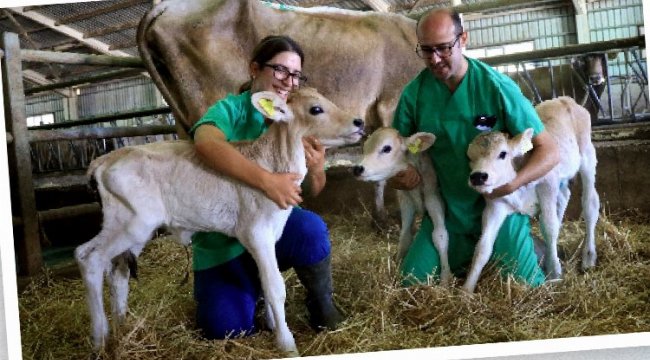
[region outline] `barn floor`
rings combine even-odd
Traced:
[[[487,269],[473,298],[464,295],[456,284],[451,288],[428,286],[405,288],[397,286],[396,266],[391,257],[397,248],[398,227],[394,224],[382,235],[374,231],[368,215],[341,214],[324,216],[330,227],[333,250],[333,271],[337,301],[350,317],[338,331],[315,334],[308,326],[302,301],[304,293],[293,271],[285,273],[287,285],[287,319],[302,355],[319,355],[554,338],[650,331],[650,224],[647,217],[636,215],[602,217],[597,228],[599,261],[596,269],[585,274],[579,274],[577,248],[583,233],[580,222],[567,222],[563,227],[560,246],[564,255],[565,281],[531,290],[511,281],[501,279],[494,269]],[[157,238],[144,251],[139,263],[139,281],[131,281],[130,309],[126,322],[105,352],[97,355],[101,359],[216,359],[276,358],[283,356],[275,350],[272,333],[265,331],[251,337],[220,341],[203,341],[194,329],[194,305],[192,297],[192,280],[183,284],[188,265],[187,252],[175,242]],[[28,359],[72,359],[95,358],[90,350],[89,319],[83,286],[76,272],[49,269],[20,292],[19,300],[23,358]]]

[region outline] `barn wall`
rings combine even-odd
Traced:
[[[152,108],[160,106],[156,88],[149,78],[141,77],[131,79],[86,86],[81,89],[81,93],[78,97],[78,101],[79,117],[83,118],[87,117],[126,112],[139,109]],[[121,126],[134,125],[134,120],[119,120],[117,124]]]
[[[520,42],[533,41],[536,49],[542,49],[558,47],[577,42],[574,15],[571,2],[563,4],[559,4],[504,14],[492,14],[473,20],[466,20],[466,26],[470,32],[468,49],[491,47]]]
[[[67,99],[61,95],[55,93],[51,94],[39,95],[26,98],[26,113],[28,117],[37,115],[53,113],[54,115],[55,122],[62,122],[69,119],[69,114],[65,110],[64,104],[67,102]]]
[[[155,86],[149,78],[139,77],[130,79],[113,81],[79,87],[79,93],[76,97],[76,103],[58,94],[48,95],[37,95],[26,97],[26,110],[27,116],[32,116],[50,113],[54,113],[55,122],[59,122],[78,119],[65,110],[66,106],[76,106],[76,111],[79,118],[119,113],[142,109],[158,107],[162,105],[162,100]],[[133,125],[139,121],[147,121],[153,117],[144,117],[139,119],[123,120],[118,121],[116,125],[122,126]]]

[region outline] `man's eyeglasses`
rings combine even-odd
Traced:
[[[307,77],[300,72],[296,72],[292,73],[285,67],[281,65],[275,64],[264,64],[263,66],[272,68],[273,70],[274,77],[278,80],[282,81],[286,80],[291,75],[292,84],[297,87],[304,85],[307,81]]]
[[[419,44],[416,47],[416,51],[417,55],[423,59],[430,60],[433,56],[434,52],[438,57],[443,58],[449,57],[452,53],[453,49],[458,42],[462,33],[457,35],[453,42],[448,43],[445,45],[430,46]]]

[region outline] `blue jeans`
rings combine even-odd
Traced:
[[[196,321],[205,338],[210,339],[222,339],[243,334],[250,335],[257,331],[254,323],[255,305],[262,292],[256,264],[249,253],[247,252],[221,265],[194,272],[194,297],[197,303]],[[276,245],[276,257],[281,271],[297,266],[308,266],[320,262],[330,254],[330,246],[328,230],[322,218],[314,213],[300,208],[293,208],[282,234]]]

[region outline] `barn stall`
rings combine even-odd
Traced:
[[[379,234],[371,224],[372,185],[353,180],[345,166],[335,166],[340,155],[333,152],[325,193],[305,204],[325,217],[332,235],[334,280],[337,300],[351,317],[341,330],[317,335],[308,328],[301,299],[304,295],[293,273],[286,273],[288,322],[304,355],[328,354],[648,331],[648,256],[647,228],[648,200],[644,192],[648,176],[637,171],[647,167],[648,127],[647,73],[640,0],[572,2],[554,1],[533,2],[335,1],[272,1],[289,6],[330,6],[363,11],[391,11],[415,18],[430,7],[457,6],[471,35],[466,53],[511,74],[568,63],[572,56],[594,52],[606,52],[608,85],[596,100],[600,110],[593,126],[599,161],[597,185],[603,205],[597,240],[600,262],[594,273],[578,274],[575,253],[581,234],[575,196],[560,240],[567,274],[564,283],[531,291],[499,278],[494,271],[486,276],[478,299],[467,299],[456,288],[444,289],[435,286],[407,289],[398,287],[393,258],[397,241],[397,224],[388,223]],[[82,286],[70,257],[71,248],[95,235],[100,222],[99,207],[86,189],[83,169],[93,157],[132,142],[132,136],[143,135],[154,141],[155,135],[172,133],[170,110],[145,73],[135,48],[135,25],[152,4],[147,1],[103,1],[91,3],[52,5],[4,9],[0,18],[3,31],[2,62],[5,108],[10,110],[6,125],[9,151],[23,349],[25,358],[79,358],[89,354],[88,322]],[[250,338],[207,342],[195,332],[191,281],[183,283],[189,265],[186,250],[161,238],[143,253],[140,280],[132,283],[129,320],[104,357],[147,358],[260,358],[277,357],[269,331]],[[387,207],[395,213],[394,193],[387,192]],[[550,72],[547,81],[564,74]],[[147,125],[161,119],[168,125]],[[359,283],[357,274],[370,280]],[[344,152],[358,154],[358,147]]]

